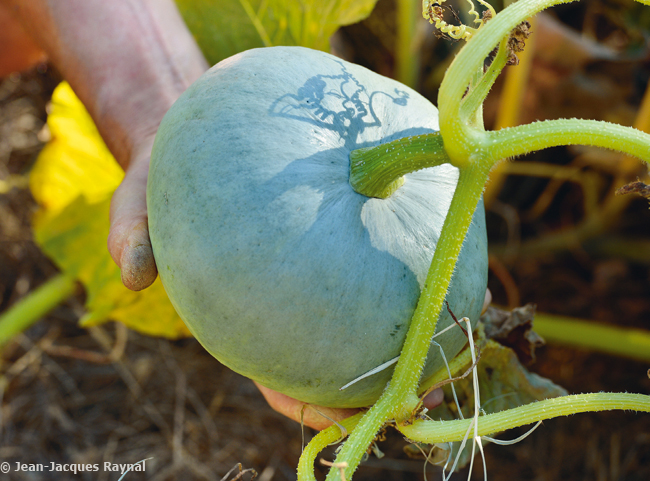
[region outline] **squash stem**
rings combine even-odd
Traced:
[[[483,166],[485,162],[476,162],[461,170],[449,211],[452,215],[447,215],[425,284],[413,317],[401,355],[390,383],[380,398],[361,419],[346,443],[342,447],[335,461],[337,463],[345,462],[348,466],[345,471],[346,479],[350,479],[379,429],[389,421],[404,422],[411,418],[419,403],[417,395],[421,372],[428,354],[431,339],[435,331],[439,314],[442,308],[458,256],[488,175],[488,171]],[[339,471],[333,469],[328,473],[327,481],[340,479]]]
[[[533,33],[526,41],[526,49],[517,55],[520,61],[517,66],[509,68],[505,75],[504,83],[499,102],[499,107],[495,123],[494,130],[498,130],[508,127],[513,127],[519,124],[519,120],[523,109],[524,98],[533,65],[537,35],[535,35],[537,22],[535,16],[528,19]],[[505,181],[504,168],[505,164],[501,164],[492,171],[484,196],[484,202],[487,208],[495,200]]]
[[[418,39],[418,29],[416,23],[418,16],[417,0],[397,0],[397,27],[396,50],[396,77],[398,81],[412,88],[415,88],[419,77],[420,63],[420,53],[417,47]]]
[[[394,390],[389,387],[382,395],[378,401],[367,411],[359,421],[356,427],[347,440],[342,446],[335,459],[335,463],[346,463],[345,474],[345,479],[350,480],[366,452],[380,430],[392,417],[391,413],[398,407],[402,405],[398,397],[394,395]],[[326,477],[326,481],[341,481],[339,471],[335,469],[331,469]]]
[[[313,466],[319,453],[325,448],[341,439],[342,435],[340,427],[333,425],[319,433],[314,437],[303,451],[298,466],[298,481],[315,481]],[[450,372],[452,377],[457,375],[465,370],[472,362],[472,357],[469,346],[468,346],[449,362],[449,371],[444,367],[434,375],[422,383],[418,390],[418,395],[422,396],[428,389],[437,384],[448,379]],[[365,413],[358,413],[338,423],[347,430],[348,434],[353,432],[357,428]],[[369,429],[361,428],[365,430],[364,438],[370,443],[376,433]],[[357,445],[364,445],[357,439]],[[387,418],[386,422],[391,422]]]
[[[387,198],[403,184],[402,176],[415,171],[449,162],[440,134],[434,133],[408,137],[375,147],[369,147],[355,150],[350,153],[350,174],[349,181],[355,191],[368,197]]]
[[[513,28],[530,17],[543,10],[557,4],[569,3],[575,0],[520,0],[511,4],[483,26],[473,36],[455,58],[447,71],[440,88],[439,95],[440,127],[448,153],[455,165],[468,161],[476,145],[475,134],[459,113],[462,101],[470,84],[476,68],[483,65],[484,60],[498,44],[508,37]]]
[[[28,328],[48,312],[73,294],[76,287],[76,283],[74,278],[65,274],[59,274],[54,277],[19,301],[7,310],[0,318],[0,347],[11,340],[14,336]]]
[[[508,39],[504,38],[500,44],[496,55],[487,71],[468,92],[461,102],[460,113],[460,117],[467,120],[474,118],[478,110],[481,109],[485,100],[496,80],[505,66],[508,59],[507,43]]]
[[[298,480],[303,481],[316,481],[314,474],[314,465],[316,458],[321,451],[331,444],[342,438],[342,434],[340,429],[337,425],[333,425],[319,433],[312,439],[302,452],[298,466]],[[338,423],[349,432],[353,431],[362,417],[364,413],[358,413]]]
[[[535,331],[539,334],[548,342],[553,342],[593,351],[597,351],[638,360],[644,362],[650,362],[650,331],[646,330],[609,325],[588,320],[578,319],[561,316],[539,313],[535,313]]]
[[[449,287],[457,259],[487,178],[489,170],[485,169],[483,162],[475,162],[460,170],[458,183],[451,202],[422,292],[415,310],[399,361],[396,367],[389,389],[399,392],[399,398],[404,399],[416,390],[419,383],[419,377],[428,353],[429,346]]]
[[[504,431],[513,428],[552,418],[586,412],[593,412],[618,409],[635,411],[650,412],[650,396],[641,394],[619,393],[602,393],[575,394],[531,403],[526,405],[479,417],[478,432],[474,436],[483,436]],[[399,431],[410,439],[432,444],[442,442],[461,441],[467,432],[470,425],[474,420],[470,418],[462,420],[446,421],[419,420],[410,425],[398,426]]]
[[[486,138],[483,143],[493,159],[502,159],[512,157],[554,146],[563,145],[588,145],[607,148],[633,155],[647,162],[650,162],[650,135],[636,129],[602,121],[575,119],[560,119],[532,123],[486,133]]]

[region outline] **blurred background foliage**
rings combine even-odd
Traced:
[[[162,459],[178,459],[178,423],[195,464],[173,464],[169,477],[213,479],[233,459],[272,470],[271,479],[290,479],[299,448],[291,444],[297,434],[256,401],[254,389],[233,381],[231,374],[217,370],[189,340],[167,345],[130,333],[131,344],[124,346],[125,332],[119,325],[95,326],[113,319],[145,334],[176,339],[188,335],[159,284],[138,294],[126,290],[106,249],[109,197],[123,176],[80,103],[67,85],[49,68],[42,66],[38,71],[0,82],[0,307],[6,340],[54,308],[54,314],[5,347],[7,367],[0,384],[5,401],[1,447],[38,446],[45,460],[107,457],[87,446],[103,446],[114,432],[114,420],[101,418],[94,405],[110,413],[123,397],[134,396],[120,422],[120,447],[130,454],[145,444]],[[490,286],[496,303],[511,308],[534,301],[539,311],[534,326],[547,340],[575,345],[584,340],[582,350],[552,344],[541,350],[534,370],[575,392],[606,390],[650,392],[648,324],[650,317],[650,213],[647,200],[635,194],[615,195],[617,188],[638,179],[647,181],[647,169],[640,161],[612,152],[582,147],[564,147],[545,150],[504,164],[493,175],[486,194],[490,249]],[[484,106],[486,128],[493,129],[544,119],[575,117],[605,120],[650,129],[649,59],[650,8],[627,0],[593,0],[559,6],[533,19],[533,34],[518,66],[507,68]],[[326,50],[415,87],[436,104],[439,84],[460,43],[441,38],[420,15],[420,2],[409,0],[334,1],[232,0],[177,0],[178,6],[210,62],[216,62],[241,50],[269,45],[303,45]],[[650,479],[650,426],[646,419],[612,415],[553,424],[558,428],[510,451],[488,451],[491,479]],[[390,461],[370,460],[357,479],[379,479],[373,465],[382,465],[382,479],[413,479],[422,472],[422,462],[410,466],[389,443]],[[101,379],[97,397],[79,399],[68,378],[93,386]],[[229,424],[237,413],[258,434],[269,424],[274,433],[254,436]],[[447,2],[449,19],[464,18],[465,2]],[[172,383],[153,382],[152,365],[167,370]],[[639,363],[592,353],[613,348],[616,354],[646,360]],[[25,402],[45,389],[57,403]],[[30,299],[39,301],[16,315],[19,298]],[[42,438],[29,438],[24,426],[35,426]],[[48,357],[58,359],[70,376],[58,370]],[[278,450],[278,438],[297,451]],[[42,258],[30,236],[57,267]],[[226,444],[231,439],[249,440],[229,449]],[[73,331],[73,322],[81,322],[88,331]],[[175,363],[190,367],[186,378]],[[54,371],[59,381],[55,386],[47,381]],[[213,382],[228,391],[215,394]],[[128,428],[142,422],[136,436]],[[50,112],[44,125],[46,101]],[[116,366],[107,374],[106,363]]]
[[[365,19],[371,12],[377,0],[304,0],[297,2],[282,0],[194,0],[175,0],[180,11],[208,61],[212,65],[239,52],[253,48],[283,45],[298,45],[325,51],[330,49],[330,37],[342,26],[353,24]]]

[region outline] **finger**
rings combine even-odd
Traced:
[[[115,192],[111,201],[110,222],[110,229],[108,241],[108,249],[116,264],[121,268],[122,276],[122,281],[127,288],[138,291],[150,286],[156,280],[157,272],[149,237],[146,204],[146,186],[148,171],[148,159],[132,163],[126,174],[122,183]]]
[[[433,409],[441,404],[444,400],[444,394],[443,389],[439,388],[434,390],[428,394],[423,398],[423,406],[430,410]]]
[[[492,301],[492,296],[491,292],[488,287],[486,291],[483,305],[481,315],[483,315],[487,310]]]
[[[332,425],[332,421],[326,417],[328,417],[338,422],[343,420],[357,413],[359,409],[337,409],[318,406],[313,406],[285,395],[256,383],[255,383],[265,398],[270,407],[279,413],[299,423],[301,420],[301,410],[304,425],[320,431]]]

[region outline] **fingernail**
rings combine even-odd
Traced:
[[[436,389],[427,395],[423,400],[424,406],[428,409],[433,409],[441,404],[444,400],[444,392],[440,389]]]
[[[481,315],[485,314],[492,301],[492,295],[490,289],[487,289],[485,294],[484,303],[482,308]]]
[[[150,244],[138,244],[133,246],[127,245],[122,253],[121,264],[121,275],[123,284],[128,288],[134,291],[139,291],[148,287],[154,282],[157,276],[157,270],[154,259],[152,250]]]

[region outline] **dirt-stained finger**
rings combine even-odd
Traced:
[[[128,171],[122,183],[113,195],[111,206],[110,222],[111,226],[108,241],[108,249],[116,264],[121,268],[123,284],[128,288],[136,291],[141,290],[151,285],[156,279],[157,271],[149,237],[146,203],[146,185],[148,170],[148,160],[132,165]]]
[[[137,232],[133,232],[122,252],[121,259],[121,276],[123,284],[131,290],[138,291],[150,286],[155,280],[157,276],[157,271],[150,242],[148,238],[148,229],[145,233]]]

